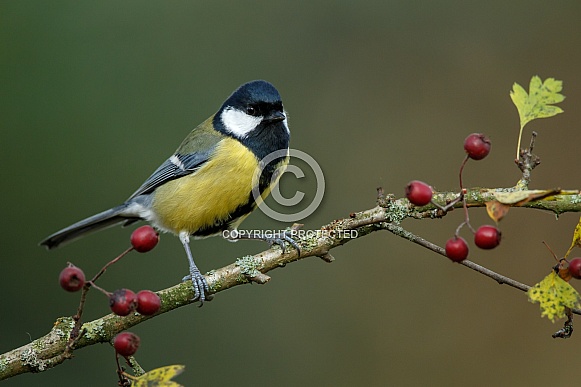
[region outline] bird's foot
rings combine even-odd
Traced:
[[[266,234],[255,238],[262,240],[266,242],[271,246],[276,244],[281,248],[283,253],[286,251],[286,247],[285,242],[289,243],[297,252],[300,256],[301,251],[299,246],[292,236],[292,231],[285,230],[281,232],[273,234],[270,236]]]
[[[213,295],[210,294],[210,289],[205,277],[197,268],[198,267],[190,268],[190,274],[182,279],[183,281],[190,280],[192,281],[192,286],[194,293],[193,301],[199,301],[200,303],[199,307],[203,306],[205,301],[210,301],[213,299]]]

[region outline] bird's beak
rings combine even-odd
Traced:
[[[275,111],[270,115],[264,118],[264,121],[271,122],[278,122],[282,121],[286,119],[284,112],[280,111]]]

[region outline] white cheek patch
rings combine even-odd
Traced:
[[[260,124],[263,118],[261,115],[257,117],[249,115],[242,111],[232,108],[227,108],[222,112],[221,119],[227,131],[239,138],[244,138]]]

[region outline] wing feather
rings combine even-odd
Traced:
[[[178,153],[174,154],[161,165],[142,185],[142,186],[131,195],[128,200],[135,198],[137,196],[150,193],[156,188],[171,180],[179,178],[192,173],[199,169],[203,164],[207,162],[215,147],[203,152],[183,155]]]
[[[213,123],[214,114],[212,116],[195,128],[184,140],[173,155],[169,158],[130,196],[128,201],[140,195],[151,193],[153,190],[169,181],[191,174],[198,170],[201,166],[205,164],[214,152],[217,146],[226,136],[213,129]]]

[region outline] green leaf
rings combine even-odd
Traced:
[[[560,107],[550,105],[562,102],[565,97],[560,92],[562,89],[562,81],[555,80],[554,78],[547,78],[543,83],[539,76],[533,76],[530,82],[528,95],[523,87],[516,83],[513,85],[513,89],[510,94],[511,98],[516,106],[519,114],[521,127],[523,127],[529,122],[538,118],[547,118],[563,112]]]
[[[562,82],[553,78],[548,78],[543,82],[539,76],[533,76],[529,85],[529,92],[527,93],[525,89],[517,83],[514,83],[510,96],[518,111],[520,120],[520,130],[516,156],[518,160],[523,128],[526,124],[534,119],[551,117],[563,112],[562,108],[552,105],[562,102],[566,97],[559,93],[562,91]]]
[[[530,111],[530,106],[528,106],[528,95],[525,89],[517,83],[515,82],[513,86],[513,90],[510,92],[510,96],[518,111],[520,119],[521,129],[526,124],[525,120],[526,112]]]
[[[543,279],[543,280],[529,289],[528,294],[530,302],[539,302],[542,313],[541,317],[545,316],[554,322],[555,319],[562,318],[566,316],[565,308],[579,308],[579,301],[581,297],[577,291],[567,282],[561,278],[553,271]]]

